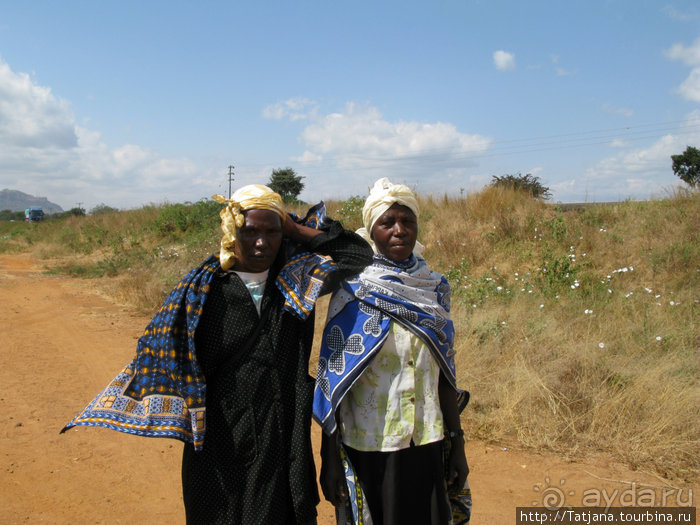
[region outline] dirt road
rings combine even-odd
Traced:
[[[26,256],[0,256],[0,458],[0,499],[3,523],[106,524],[135,523],[184,524],[180,487],[180,443],[174,440],[141,438],[101,429],[81,427],[59,435],[60,430],[133,356],[136,342],[149,319],[98,294],[94,282],[46,275]],[[651,495],[655,504],[695,503],[689,489],[700,495],[697,484],[693,487],[675,487],[658,477],[628,470],[600,455],[579,462],[472,441],[467,447],[474,498],[473,524],[515,524],[515,506],[542,506],[546,497],[559,498],[559,502],[579,506],[584,495],[588,504],[597,496],[602,503],[649,503]],[[325,502],[319,506],[319,525],[332,524],[332,508]],[[318,446],[319,428],[314,426],[314,439]]]

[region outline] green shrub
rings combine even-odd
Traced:
[[[550,189],[541,183],[539,177],[535,177],[530,174],[522,175],[519,173],[516,175],[508,174],[501,176],[493,176],[490,185],[494,187],[500,187],[509,188],[518,191],[522,191],[531,196],[538,199],[549,199],[551,195]]]

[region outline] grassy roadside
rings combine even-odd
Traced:
[[[523,446],[577,456],[590,451],[604,451],[634,467],[649,470],[670,479],[689,480],[696,477],[700,460],[700,339],[697,326],[700,303],[700,193],[679,193],[665,200],[587,206],[566,210],[502,189],[492,188],[461,198],[421,198],[420,238],[431,266],[447,276],[453,287],[453,315],[457,330],[459,384],[472,392],[472,402],[464,415],[464,426],[474,438],[518,443]],[[218,204],[203,201],[196,203],[152,206],[91,217],[75,217],[36,224],[0,222],[0,252],[26,252],[45,262],[49,271],[96,279],[116,298],[143,310],[154,311],[177,279],[219,247]],[[329,214],[353,228],[359,227],[362,199],[352,198],[342,202],[328,202]]]

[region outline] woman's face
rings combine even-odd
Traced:
[[[416,216],[408,207],[395,203],[376,221],[372,228],[371,237],[375,244],[378,252],[392,260],[398,262],[408,259],[412,253],[417,239],[418,225]]]
[[[236,257],[236,262],[233,269],[244,272],[259,273],[268,270],[273,263],[279,250],[283,236],[282,229],[282,222],[280,216],[275,211],[252,209],[244,212],[245,221],[243,226],[237,229],[237,237],[234,250]]]

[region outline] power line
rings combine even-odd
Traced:
[[[503,141],[499,143],[518,142],[523,141],[548,139],[571,136],[604,133],[633,130],[634,129],[662,126],[680,125],[691,123],[691,122],[700,123],[700,118],[698,119],[688,119],[672,121],[668,121],[632,126],[628,126],[613,128],[606,128],[595,130],[591,130],[576,132],[557,134],[546,136],[534,137],[522,139],[514,139]]]
[[[700,132],[700,118],[661,122],[631,126],[574,132],[527,138],[504,140],[491,142],[485,149],[475,149],[471,151],[455,151],[454,147],[433,148],[405,155],[383,156],[372,157],[367,155],[352,154],[344,155],[343,159],[353,161],[353,166],[343,167],[333,164],[333,157],[328,158],[315,165],[309,164],[304,166],[304,171],[308,173],[319,172],[331,168],[334,172],[371,170],[416,160],[431,161],[438,163],[453,163],[520,154],[602,145],[614,146],[616,141],[635,142],[647,139],[659,139],[664,132],[671,132],[675,135],[686,135]],[[289,162],[284,161],[280,163],[246,164],[247,168],[251,169]]]

